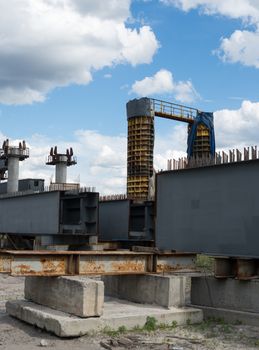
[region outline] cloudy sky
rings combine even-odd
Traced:
[[[218,150],[259,144],[259,0],[59,0],[0,0],[0,141],[7,137],[13,140],[27,139],[32,157],[21,165],[21,177],[44,177],[48,184],[54,173],[54,169],[43,164],[51,146],[58,145],[60,152],[71,146],[78,158],[78,165],[69,169],[69,181],[78,181],[87,186],[94,186],[102,193],[124,193],[126,170],[126,125],[125,104],[130,99],[143,96],[149,96],[192,106],[202,110],[215,112],[216,141]],[[186,154],[186,124],[163,120],[156,120],[155,165],[157,169],[166,168],[166,159]]]

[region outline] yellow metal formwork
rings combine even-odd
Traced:
[[[149,189],[149,180],[153,173],[153,159],[154,137],[154,118],[147,116],[142,116],[138,117],[135,117],[128,119],[128,152],[127,169],[128,173],[127,182],[127,194],[129,198],[144,200],[148,199]]]
[[[197,127],[196,139],[195,137],[195,139],[193,149],[193,157],[195,158],[208,157],[209,159],[210,155],[210,134],[209,130],[205,125],[201,124]]]

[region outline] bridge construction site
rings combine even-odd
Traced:
[[[114,328],[125,326],[132,328],[145,325],[147,317],[154,316],[162,323],[179,322],[177,324],[196,323],[207,317],[221,317],[230,322],[240,321],[259,326],[259,302],[257,297],[259,290],[259,196],[257,182],[259,171],[259,156],[256,145],[243,150],[217,151],[216,146],[213,113],[204,112],[194,108],[149,98],[130,100],[126,105],[128,130],[127,165],[127,185],[126,194],[115,194],[111,196],[100,196],[95,188],[83,188],[77,183],[67,183],[67,168],[78,163],[72,147],[61,154],[56,146],[51,148],[45,165],[55,166],[55,181],[46,187],[43,179],[19,179],[19,161],[29,161],[29,150],[24,140],[17,146],[5,140],[0,151],[0,232],[1,238],[0,261],[0,273],[16,276],[25,276],[25,300],[7,301],[6,310],[12,316],[62,337],[82,336],[92,330],[99,330],[107,326]],[[157,172],[154,167],[155,117],[186,123],[187,156],[179,159],[168,159],[166,170]],[[214,273],[206,275],[197,268],[196,259],[198,253],[214,258]],[[125,301],[133,303],[127,314]],[[120,301],[105,301],[104,295]]]

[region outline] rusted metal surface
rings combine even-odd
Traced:
[[[195,270],[195,254],[173,253],[160,254],[148,252],[114,251],[30,251],[0,251],[0,273],[7,273],[14,276],[51,276],[74,275],[111,274],[138,274],[171,272],[187,270]]]
[[[9,256],[4,255],[0,255],[0,273],[7,273],[9,272],[11,268],[11,264],[12,258]]]
[[[220,258],[215,258],[214,263],[214,274],[216,278],[224,278],[235,277],[235,267],[236,263],[235,259],[232,259],[227,257],[223,258],[219,257]]]
[[[110,256],[104,256],[106,255],[90,257],[92,256],[81,256],[80,261],[79,274],[106,274],[119,273],[124,274],[131,273],[136,274],[141,273],[152,272],[152,267],[149,263],[150,257],[149,255],[139,255],[135,255],[125,256],[121,255],[117,256],[116,255]]]
[[[67,264],[66,265],[67,257],[62,257],[57,256],[53,257],[41,257],[38,259],[34,257],[30,258],[26,257],[17,257],[14,259],[12,259],[11,266],[11,274],[14,276],[21,276],[19,275],[28,276],[58,276],[66,274],[66,270]]]
[[[164,273],[180,271],[192,271],[196,270],[196,256],[197,255],[193,254],[175,253],[177,254],[159,254],[155,255],[155,265],[154,263],[155,272],[160,273]]]
[[[259,259],[254,259],[235,257],[227,258],[229,257],[216,257],[214,265],[214,276],[217,278],[235,278],[239,280],[249,280],[254,279],[259,277]]]
[[[250,259],[237,259],[236,264],[236,275],[237,279],[242,280],[248,280],[256,278],[258,278],[258,273],[257,268],[258,264],[258,260]]]

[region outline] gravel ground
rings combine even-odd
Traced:
[[[5,312],[5,301],[23,297],[23,286],[24,282],[23,278],[17,278],[0,275],[0,350],[5,349],[10,350],[15,349],[26,350],[37,349],[41,347],[65,350],[90,349],[88,350],[115,349],[138,349],[171,350],[200,349],[198,350],[211,349],[225,350],[242,349],[259,349],[259,327],[246,326],[241,324],[235,325],[229,325],[220,320],[216,321],[205,321],[198,325],[178,326],[174,324],[171,328],[164,328],[154,331],[144,331],[136,330],[130,332],[124,329],[114,332],[110,330],[106,330],[101,334],[95,334],[75,339],[60,339],[47,333],[8,316]]]

